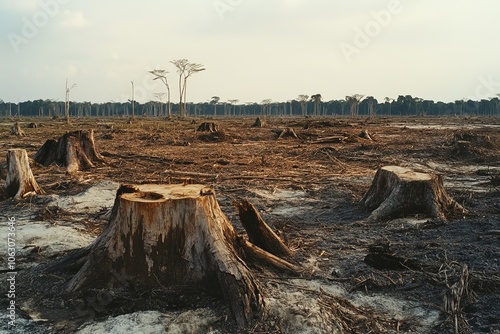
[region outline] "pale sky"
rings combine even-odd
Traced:
[[[223,101],[260,102],[264,99],[283,101],[294,99],[300,94],[322,94],[324,102],[354,94],[372,95],[381,102],[386,97],[408,95],[447,102],[465,98],[480,99],[494,96],[500,92],[500,0],[199,0],[0,0],[0,99],[11,102],[40,99],[64,100],[66,79],[77,86],[71,90],[71,101],[125,101],[131,98],[131,79],[135,84],[135,99],[141,102],[152,100],[155,93],[165,92],[165,88],[146,71],[158,68],[167,69],[173,102],[178,102],[177,74],[170,60],[185,58],[192,62],[204,64],[206,70],[191,77],[188,82],[187,101],[204,102],[217,95]]]

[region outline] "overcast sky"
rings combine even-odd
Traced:
[[[131,79],[135,84],[137,101],[144,102],[154,99],[154,94],[166,91],[147,71],[156,68],[168,69],[173,102],[178,100],[177,74],[170,60],[184,58],[204,65],[206,70],[191,77],[188,82],[187,101],[204,102],[217,95],[224,101],[237,98],[241,103],[265,100],[284,101],[294,99],[300,94],[322,94],[324,102],[354,94],[372,95],[381,102],[386,97],[405,95],[448,102],[463,98],[482,99],[500,93],[500,1],[492,0],[266,0],[0,0],[0,99],[11,102],[39,99],[64,100],[65,80],[77,85],[71,92],[71,101],[125,101],[131,97]]]

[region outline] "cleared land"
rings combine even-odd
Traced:
[[[68,131],[94,129],[96,147],[107,162],[70,175],[63,167],[31,165],[35,179],[48,194],[18,202],[7,199],[0,202],[0,218],[3,223],[16,216],[20,251],[17,260],[19,270],[16,300],[19,319],[32,317],[36,322],[22,321],[24,329],[34,333],[73,332],[85,322],[90,326],[114,316],[115,327],[124,322],[118,316],[140,311],[160,311],[164,318],[176,313],[176,319],[159,323],[173,333],[181,315],[199,320],[198,332],[232,333],[236,325],[218,296],[208,291],[182,294],[158,287],[143,295],[107,294],[97,291],[95,296],[75,296],[70,300],[61,300],[56,291],[71,276],[42,277],[29,268],[50,263],[73,249],[87,245],[105,226],[118,184],[171,183],[199,183],[213,187],[223,211],[239,231],[243,231],[232,201],[245,198],[256,207],[264,219],[295,253],[295,259],[307,269],[299,278],[263,268],[251,268],[268,292],[269,316],[249,331],[255,333],[282,333],[351,331],[356,332],[388,332],[451,333],[455,332],[496,333],[500,328],[500,118],[325,118],[267,118],[264,127],[252,127],[255,118],[207,119],[136,119],[130,125],[127,119],[114,118],[102,119],[74,119],[70,126],[59,120],[21,119],[0,121],[0,180],[6,179],[6,151],[12,148],[26,149],[31,159],[47,139],[57,139]],[[369,188],[377,168],[388,165],[407,167],[416,171],[442,174],[447,193],[468,211],[445,222],[416,215],[387,221],[368,222],[368,214],[358,203]],[[51,227],[48,239],[57,237],[56,229],[69,237],[75,228],[79,233],[67,245],[49,252],[47,239],[21,239],[29,226],[41,235]],[[195,132],[201,122],[214,122],[219,126],[216,132]],[[27,136],[10,135],[10,129],[17,120]],[[7,256],[2,254],[0,263],[4,280]],[[8,299],[2,295],[2,308],[7,307]],[[37,122],[37,128],[26,128],[32,122]],[[151,315],[142,313],[142,322]],[[288,127],[297,135],[289,135]]]

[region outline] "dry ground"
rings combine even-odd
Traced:
[[[101,180],[111,180],[122,183],[176,183],[187,182],[208,184],[214,187],[223,210],[235,225],[240,228],[232,203],[234,199],[247,198],[296,253],[296,260],[309,268],[300,279],[339,285],[348,292],[393,297],[422,305],[440,314],[440,318],[424,330],[431,333],[500,333],[500,120],[493,118],[378,118],[358,119],[268,118],[263,128],[251,128],[254,119],[137,119],[130,124],[122,118],[100,119],[74,119],[69,126],[57,120],[20,120],[22,128],[33,121],[40,125],[35,129],[24,129],[28,136],[18,137],[8,134],[14,120],[0,120],[0,179],[5,180],[5,158],[7,148],[25,148],[31,158],[47,139],[56,139],[68,130],[94,129],[97,148],[108,162],[72,176],[66,174],[64,168],[53,166],[46,168],[33,164],[32,168],[39,185],[50,194],[67,195],[79,193]],[[357,203],[369,187],[376,169],[385,165],[396,165],[442,174],[449,194],[470,212],[445,222],[437,221],[418,216],[367,224],[367,213]],[[377,316],[377,308],[369,310],[359,309],[356,317],[341,313],[334,315],[345,322],[336,326],[350,332],[422,331],[418,319],[396,319]],[[28,200],[18,203],[7,200],[0,202],[2,218],[25,209],[45,218],[72,221],[73,217],[60,209],[46,206],[42,201]],[[162,310],[196,306],[213,308],[221,306],[216,296],[173,302],[178,297],[163,291],[147,305]],[[67,332],[82,322],[65,319],[64,325],[54,326],[65,314],[52,302],[43,306],[48,322],[38,325],[40,334],[49,328]],[[333,298],[329,293],[296,285],[295,288],[317,296],[330,316],[343,300]],[[107,308],[96,310],[98,318],[138,310],[126,299],[117,299]],[[294,286],[289,276],[254,268],[264,285]],[[275,315],[249,332],[293,332]],[[106,221],[95,215],[81,220],[89,234],[97,235]],[[217,123],[221,130],[212,133],[196,132],[197,125],[204,121]],[[458,302],[450,312],[442,310],[445,295]],[[293,128],[298,137],[278,138],[279,129]],[[232,332],[234,324],[230,321],[220,322],[219,332]],[[41,253],[32,255],[33,263],[51,262]],[[34,295],[38,290],[26,281],[20,281],[20,285]],[[360,137],[363,130],[367,130],[373,140]],[[451,295],[461,284],[463,288],[458,295]],[[171,304],[162,306],[162,298]]]

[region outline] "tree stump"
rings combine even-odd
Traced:
[[[68,283],[65,291],[69,293],[83,289],[104,288],[111,289],[115,286],[133,287],[139,291],[163,287],[202,286],[220,289],[239,326],[245,327],[252,323],[253,319],[263,314],[265,306],[261,289],[243,259],[244,246],[230,222],[222,212],[212,189],[201,185],[192,184],[188,185],[151,185],[121,186],[117,194],[109,223],[92,245],[63,260],[56,267],[73,266],[79,263],[80,268]]]
[[[21,128],[18,122],[15,122],[15,123],[11,129],[11,133],[12,135],[21,136],[27,136]]]
[[[7,151],[7,162],[8,170],[6,180],[6,192],[8,197],[13,197],[18,200],[30,195],[41,194],[45,193],[39,186],[36,181],[31,170],[26,150],[22,149],[11,149]]]
[[[368,220],[373,221],[402,217],[414,214],[425,214],[431,217],[446,220],[447,216],[459,212],[464,213],[465,209],[450,197],[447,194],[444,188],[442,177],[439,175],[428,173],[415,172],[407,168],[395,166],[386,166],[379,169],[376,174],[370,188],[362,199],[360,203],[365,206],[368,210],[373,210]]]
[[[265,121],[261,119],[258,116],[255,121],[252,125],[252,127],[259,127],[259,128],[264,126],[265,125]]]
[[[360,138],[363,138],[368,140],[371,141],[373,140],[370,134],[367,130],[363,130],[359,135]]]
[[[66,133],[56,141],[51,139],[47,140],[43,146],[38,151],[35,155],[34,160],[43,166],[47,166],[55,162],[59,165],[66,166],[68,173],[72,173],[87,168],[95,167],[95,163],[104,162],[104,158],[98,153],[95,145],[93,129],[86,131],[82,130]]]
[[[212,122],[204,122],[200,124],[197,129],[198,132],[215,132],[219,131],[219,127],[216,123]]]

